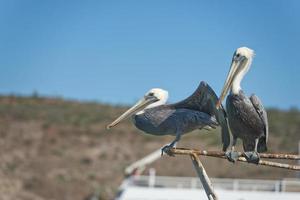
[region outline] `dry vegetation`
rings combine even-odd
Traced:
[[[41,98],[37,96],[25,97],[6,96],[0,98],[0,189],[1,199],[7,199],[42,200],[46,199],[61,200],[82,200],[91,193],[99,192],[103,199],[111,199],[116,191],[123,178],[123,171],[126,166],[171,141],[172,137],[158,137],[146,135],[139,131],[128,121],[109,131],[104,128],[107,124],[127,108],[94,103],[83,103],[59,99]],[[270,152],[284,152],[297,153],[300,125],[300,112],[295,109],[288,111],[282,111],[269,109],[270,136],[269,148]],[[208,173],[211,177],[248,178],[259,178],[278,179],[295,176],[295,172],[290,171],[244,164],[232,164],[223,160],[212,158],[202,158],[203,162],[207,169]],[[163,157],[149,167],[156,167],[158,175],[195,176],[190,159],[179,156],[175,158]],[[180,147],[190,147],[204,149],[221,149],[219,131],[211,132],[196,132],[186,135],[179,144]]]

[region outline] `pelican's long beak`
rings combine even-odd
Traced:
[[[140,100],[133,106],[128,110],[125,112],[119,117],[117,119],[107,126],[107,129],[109,129],[115,126],[123,120],[127,118],[133,114],[146,107],[146,106],[151,104],[159,100],[157,97],[153,96],[145,96]]]
[[[240,67],[238,67],[242,64],[245,59],[244,57],[239,58],[241,59],[235,60],[233,58],[229,72],[227,76],[227,78],[225,82],[220,96],[218,101],[216,105],[217,108],[219,108],[221,104],[229,90],[232,85],[233,81],[240,70],[239,71]]]

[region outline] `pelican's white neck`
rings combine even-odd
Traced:
[[[248,71],[250,67],[252,62],[252,58],[250,58],[245,61],[247,62],[241,63],[242,64],[238,67],[241,69],[236,76],[233,81],[231,89],[231,93],[235,94],[239,94],[239,92],[241,89],[241,82],[243,78]]]

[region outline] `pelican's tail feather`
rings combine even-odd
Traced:
[[[267,150],[267,141],[266,137],[262,137],[259,139],[258,146],[258,150],[259,154],[261,152],[266,152]]]

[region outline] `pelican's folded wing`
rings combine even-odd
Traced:
[[[195,110],[202,112],[204,112],[210,115],[215,116],[222,130],[222,135],[223,151],[226,151],[230,143],[230,137],[228,125],[227,120],[226,113],[222,106],[220,106],[217,110],[216,105],[218,100],[217,96],[213,90],[206,82],[202,81],[194,93],[190,96],[184,100],[177,103],[171,104],[176,108],[183,108]]]
[[[265,127],[265,133],[264,137],[260,138],[258,144],[258,150],[259,152],[263,152],[267,151],[267,143],[269,135],[269,129],[268,118],[267,113],[263,105],[258,97],[254,94],[252,94],[250,98],[250,100],[257,113],[262,121]]]
[[[269,131],[268,122],[267,113],[263,106],[263,105],[258,97],[254,94],[252,95],[251,95],[250,99],[254,107],[262,121],[265,127],[265,137],[267,143]]]

